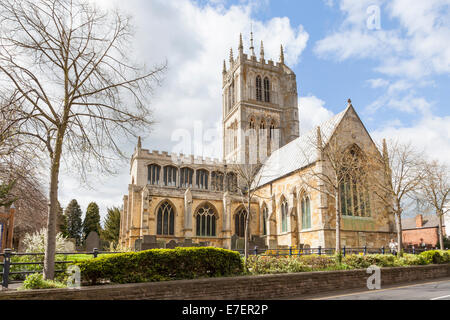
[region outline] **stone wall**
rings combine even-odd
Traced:
[[[229,300],[252,299],[260,300],[289,298],[295,296],[314,294],[336,290],[355,289],[365,289],[368,276],[365,270],[346,270],[348,271],[314,272],[253,276],[172,281],[135,284],[97,286],[93,287],[84,287],[78,290],[62,289],[24,291],[18,292],[14,291],[0,292],[0,300],[35,299],[43,300],[86,299],[102,300],[125,299],[194,300]],[[450,277],[450,264],[444,265],[434,265],[407,267],[381,268],[381,287],[393,284],[422,280]]]

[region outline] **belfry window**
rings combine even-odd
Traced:
[[[268,77],[264,78],[264,101],[266,102],[270,102],[270,83]]]
[[[159,165],[153,164],[148,166],[148,184],[153,185],[157,185],[159,184],[160,174],[161,167]]]
[[[172,206],[169,202],[166,201],[158,208],[157,213],[157,235],[174,235],[174,227],[175,225],[174,220],[175,216],[173,207]]]
[[[196,236],[201,236],[216,237],[216,215],[214,210],[212,206],[208,204],[206,204],[199,209],[198,210],[196,216]]]
[[[260,76],[258,75],[256,78],[256,100],[261,101],[262,101],[262,80]]]

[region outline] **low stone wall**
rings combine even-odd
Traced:
[[[239,300],[252,299],[257,300],[287,298],[291,296],[296,296],[347,289],[366,288],[367,279],[370,275],[364,270],[345,270],[339,271],[311,272],[271,275],[233,277],[159,282],[147,283],[85,287],[78,289],[61,289],[22,291],[12,291],[0,292],[0,300],[13,299],[63,300],[68,299],[85,300],[90,299],[99,300],[124,299],[193,300]],[[381,286],[420,280],[450,277],[450,264],[436,265],[388,268],[381,268]]]

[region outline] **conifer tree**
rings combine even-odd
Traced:
[[[119,238],[120,222],[120,209],[116,207],[112,207],[114,208],[108,208],[107,211],[107,216],[104,223],[104,230],[102,236],[105,240],[115,243],[117,243]]]
[[[80,207],[77,201],[73,199],[66,208],[65,213],[67,220],[67,233],[69,237],[75,239],[77,243],[77,245],[81,245],[82,229],[82,212]]]
[[[83,240],[87,240],[86,239],[90,232],[95,231],[99,236],[101,231],[100,220],[99,208],[97,204],[94,202],[92,202],[88,205],[85,218],[83,222]]]

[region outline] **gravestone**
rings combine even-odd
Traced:
[[[143,241],[141,245],[141,250],[146,250],[153,249],[162,248],[165,246],[163,246],[157,242],[157,240],[156,236],[152,235],[144,235],[143,237]]]
[[[184,242],[180,243],[179,242],[179,246],[184,247],[194,247],[195,245],[192,240],[193,239],[185,239]]]
[[[91,231],[86,239],[86,251],[88,252],[92,252],[94,248],[100,249],[100,238],[96,231]]]
[[[236,250],[237,248],[237,241],[239,238],[235,233],[231,238],[231,250]]]
[[[135,239],[135,244],[134,244],[135,246],[134,251],[141,251],[142,249],[142,241],[143,243],[142,239],[137,239],[136,241]]]
[[[175,249],[173,248],[177,247],[177,242],[175,240],[171,240],[167,243],[166,244],[166,248],[169,249]]]

